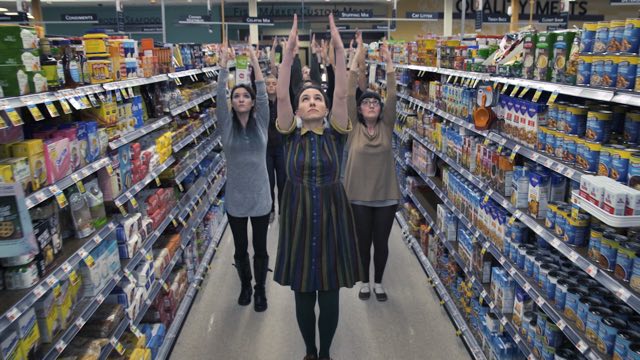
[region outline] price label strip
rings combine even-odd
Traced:
[[[68,204],[66,197],[62,191],[54,184],[49,187],[50,190],[54,195],[58,204],[61,209],[66,207]]]

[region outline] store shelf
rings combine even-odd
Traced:
[[[492,141],[510,149],[515,152],[551,169],[575,181],[580,181],[583,172],[558,160],[549,157],[513,140],[508,139],[497,133],[492,131],[484,131],[476,130],[474,124],[452,115],[439,109],[432,105],[419,100],[405,94],[398,94],[399,97],[410,102],[412,105],[421,107],[436,114],[441,117],[447,120],[485,137]]]
[[[188,135],[177,143],[178,144],[173,145],[173,152],[178,152],[192,142],[206,130],[210,128],[214,123],[215,119],[206,118],[202,126],[197,129],[192,133]]]
[[[104,89],[102,85],[89,85],[71,89],[67,89],[58,91],[33,94],[6,98],[0,98],[0,110],[3,110],[11,108],[17,108],[29,105],[50,102],[59,101],[62,99],[76,98],[104,92]]]
[[[455,170],[470,181],[476,186],[486,192],[486,195],[494,200],[506,210],[511,213],[513,217],[519,220],[547,242],[560,253],[571,261],[579,268],[588,274],[636,311],[640,313],[640,296],[629,289],[627,285],[622,283],[603,270],[599,269],[597,265],[592,263],[588,258],[556,237],[556,235],[541,225],[539,221],[512,205],[510,201],[493,189],[483,180],[475,176],[444,154],[440,153],[434,146],[424,140],[417,134],[411,130],[406,130],[410,135],[419,141],[447,163]]]
[[[473,225],[455,206],[437,184],[431,178],[426,176],[412,165],[414,169],[426,183],[458,219],[460,224],[469,230],[478,241],[481,241],[485,250],[490,252],[493,256],[531,297],[550,317],[567,337],[576,347],[579,351],[589,359],[604,359],[597,352],[595,348],[589,346],[586,338],[577,331],[573,326],[568,324],[563,315],[559,314],[557,310],[541,295],[544,292],[537,290],[537,286],[534,281],[530,281],[516,268],[510,263],[496,246],[487,240],[485,236],[478,230]]]
[[[110,160],[107,158],[103,158],[92,163],[60,180],[54,184],[46,187],[35,192],[26,197],[25,201],[28,209],[32,208],[37,205],[61,192],[63,190],[73,185],[104,167],[110,164]]]
[[[548,92],[594,100],[640,106],[640,93],[627,91],[601,88],[594,88],[587,86],[582,86],[568,85],[517,78],[510,78],[498,76],[492,76],[491,74],[471,72],[458,70],[414,65],[395,64],[396,68],[413,70],[417,71],[435,73],[445,75],[462,77],[502,83],[509,85],[514,85]],[[377,63],[381,66],[385,63]]]
[[[99,359],[106,359],[128,327],[132,325],[136,327],[138,326],[162,287],[162,283],[157,278],[151,289],[150,294],[136,318],[132,320],[125,318],[119,325],[110,339],[109,344],[105,345],[101,351]],[[205,200],[204,204],[199,212],[197,217],[190,221],[190,226],[186,226],[181,232],[181,246],[171,262],[164,271],[161,278],[165,283],[174,267],[186,247],[192,239],[193,233],[193,229],[201,222],[211,205],[211,201]],[[216,249],[223,232],[226,225],[226,218],[220,227],[223,230],[218,229],[217,240],[215,247]],[[188,299],[189,289],[182,302]],[[205,255],[205,260],[207,255],[213,246],[212,245]],[[185,312],[181,321],[182,323],[186,317]],[[189,290],[193,288],[197,290],[196,286],[190,286]],[[189,310],[183,308],[183,311],[187,312]],[[211,255],[208,262],[210,262]]]
[[[170,110],[170,112],[172,116],[176,116],[202,103],[207,100],[211,99],[212,101],[215,96],[215,93],[209,93],[211,94],[206,94],[186,103],[175,108]]]
[[[580,196],[578,191],[572,191],[572,202],[577,204],[580,208],[609,226],[623,228],[621,227],[631,228],[640,226],[640,216],[618,216],[612,215]]]
[[[121,206],[133,198],[137,193],[143,189],[156,178],[176,160],[171,156],[163,163],[148,173],[147,176],[115,199],[114,204],[119,207]]]
[[[196,282],[192,283],[189,288],[177,311],[175,316],[165,336],[164,341],[157,354],[156,359],[163,360],[168,358],[171,352],[190,309],[197,294],[200,284],[204,278],[204,275],[207,270],[210,263],[217,250],[225,230],[228,222],[225,216],[216,232],[213,239],[206,252],[196,274]]]
[[[68,326],[66,330],[61,335],[57,336],[58,340],[54,341],[52,346],[45,353],[42,358],[45,360],[53,360],[58,358],[86,323],[93,315],[118,283],[123,276],[122,271],[118,271],[112,278],[95,297],[85,297],[78,306],[82,308],[72,325]]]
[[[418,209],[435,234],[445,246],[465,274],[467,278],[479,292],[482,299],[489,307],[492,313],[496,315],[502,326],[512,338],[522,353],[526,356],[531,355],[531,350],[527,344],[521,337],[515,325],[496,307],[494,302],[486,290],[485,286],[477,279],[473,270],[469,268],[468,264],[464,263],[453,243],[446,240],[446,237],[438,227],[436,223],[417,197],[410,190],[404,190],[408,195],[414,204]]]
[[[399,155],[394,153],[394,158],[396,162],[396,163],[400,164],[400,165],[403,169],[407,169],[407,165],[406,161],[403,160]]]
[[[29,290],[15,303],[8,308],[0,317],[0,333],[2,333],[18,318],[24,313],[34,306],[37,301],[57,284],[61,280],[66,279],[90,253],[94,249],[116,228],[115,222],[111,221],[91,237],[88,238],[81,247],[70,256],[58,267],[50,274],[42,279],[39,284]]]
[[[49,92],[25,95],[21,96],[4,98],[0,99],[0,110],[11,108],[17,108],[33,104],[38,104],[57,101],[64,99],[83,97],[88,95],[101,93],[105,91],[110,91],[131,88],[138,86],[161,82],[169,80],[188,76],[197,81],[197,74],[214,74],[219,70],[218,66],[201,69],[188,70],[169,74],[161,74],[146,78],[136,78],[102,84],[80,86],[74,89],[67,89],[53,92]]]
[[[172,121],[172,117],[166,116],[159,119],[157,119],[140,128],[128,133],[113,141],[109,142],[109,149],[114,150],[139,138],[148,134],[168,124]]]
[[[396,219],[403,231],[404,238],[409,248],[413,251],[425,273],[427,275],[441,300],[441,304],[444,305],[456,329],[463,338],[472,357],[477,360],[487,359],[463,316],[460,313],[455,302],[449,294],[446,288],[439,278],[435,270],[432,266],[428,259],[423,253],[421,248],[416,239],[408,233],[408,226],[401,213],[396,213]]]
[[[207,142],[201,143],[195,150],[195,157],[192,159],[190,159],[190,162],[180,173],[176,174],[175,179],[176,183],[181,183],[187,175],[188,176],[213,149],[220,141],[220,137],[216,137],[215,139],[211,139]]]
[[[201,177],[192,187],[189,191],[190,195],[189,200],[177,216],[179,221],[183,222],[189,213],[190,209],[194,207],[195,203],[200,199],[205,191],[207,192],[211,190],[216,189],[214,192],[216,195],[220,188],[224,185],[224,181],[226,181],[226,177],[222,177],[223,179],[222,184],[218,183],[216,187],[213,186],[213,180],[221,177],[219,173],[226,163],[224,159],[221,159],[216,165],[212,165],[213,169],[206,177]]]
[[[169,80],[169,76],[166,74],[161,74],[153,76],[146,78],[136,78],[119,81],[108,83],[102,85],[105,90],[115,90],[129,88],[137,86],[145,85],[153,83],[161,82]]]

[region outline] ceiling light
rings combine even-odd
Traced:
[[[19,14],[16,12],[5,12],[4,15],[9,16],[16,16]]]
[[[27,13],[27,17],[30,19],[35,19],[33,15],[29,13]]]
[[[9,10],[6,8],[0,8],[0,12],[6,12]]]

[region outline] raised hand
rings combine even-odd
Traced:
[[[339,51],[340,49],[344,50],[344,46],[338,29],[337,28],[335,24],[333,14],[332,12],[329,16],[330,29],[331,35],[331,41],[336,51]]]
[[[231,56],[230,53],[227,41],[225,39],[221,45],[219,49],[219,63],[220,67],[225,68],[227,67],[228,61]]]
[[[298,48],[298,28],[297,13],[294,16],[292,27],[286,44],[285,50],[285,54],[284,58],[288,58],[292,60],[297,52]]]
[[[380,55],[385,62],[388,63],[392,63],[392,58],[391,53],[389,50],[386,38],[383,38],[383,42],[381,46],[380,47]]]

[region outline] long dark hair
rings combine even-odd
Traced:
[[[247,124],[253,119],[255,106],[256,95],[255,91],[250,84],[246,84],[242,83],[244,84],[239,84],[234,86],[231,91],[230,96],[232,102],[235,91],[241,88],[245,89],[249,93],[254,104],[251,108],[249,115],[249,121]],[[239,125],[240,127],[240,123],[234,108],[231,105],[232,114],[232,118],[234,126]]]

